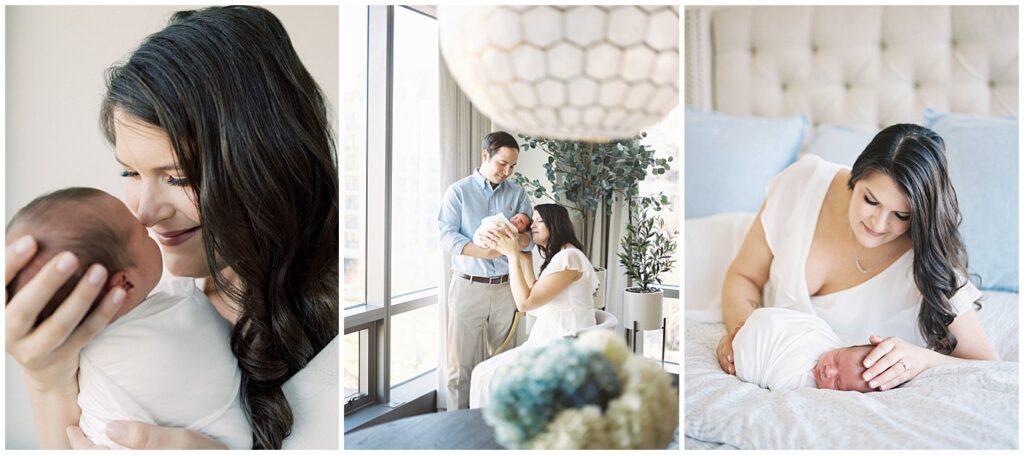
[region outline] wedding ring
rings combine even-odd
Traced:
[[[905,363],[904,363],[902,359],[897,361],[904,367],[904,372],[908,371],[909,369]]]

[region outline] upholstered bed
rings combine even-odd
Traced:
[[[976,7],[937,6],[859,7],[791,7],[691,7],[686,9],[686,125],[685,328],[685,448],[785,449],[790,448],[1012,448],[1018,448],[1018,119],[1018,15],[1016,6]],[[762,198],[764,181],[806,152],[849,165],[880,127],[906,122],[924,124],[945,137],[950,169],[964,218],[961,228],[971,260],[971,272],[980,278],[985,295],[979,318],[1003,359],[998,362],[965,362],[931,370],[890,393],[864,394],[809,389],[773,393],[742,382],[720,371],[714,356],[714,345],[724,332],[720,314],[721,280]]]

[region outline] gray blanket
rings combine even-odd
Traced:
[[[966,361],[932,368],[897,389],[866,394],[809,388],[789,391],[768,391],[724,373],[718,366],[714,353],[717,342],[724,332],[723,325],[687,321],[685,325],[685,448],[798,449],[1012,449],[1018,448],[1018,363],[1009,361]]]

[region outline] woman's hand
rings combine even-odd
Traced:
[[[917,346],[897,337],[890,337],[884,338],[872,335],[868,339],[875,347],[864,359],[863,363],[867,369],[863,375],[864,380],[868,381],[870,387],[880,391],[890,390],[912,379],[930,367],[936,353],[925,348]]]
[[[107,426],[105,433],[110,440],[129,449],[149,450],[156,449],[185,449],[218,450],[229,449],[225,445],[197,432],[181,428],[164,427],[133,421],[112,421]],[[91,443],[78,426],[69,426],[67,430],[68,438],[73,449],[93,450],[107,448]]]
[[[716,351],[717,356],[720,367],[728,374],[734,375],[736,371],[735,370],[732,343],[736,335],[743,324],[741,323],[727,333],[721,338]]]
[[[24,369],[28,386],[38,392],[62,389],[74,384],[80,351],[110,320],[126,297],[125,291],[119,288],[105,296],[96,311],[85,317],[91,305],[106,283],[107,272],[100,264],[92,265],[69,296],[54,313],[37,327],[33,328],[34,322],[51,297],[79,267],[79,260],[69,251],[57,255],[44,265],[34,277],[13,296],[7,295],[5,349]],[[4,284],[9,285],[14,276],[28,264],[37,251],[37,244],[31,236],[26,236],[7,246],[5,254],[6,275]]]
[[[498,230],[490,232],[487,237],[492,243],[493,249],[505,256],[512,258],[520,253],[520,247],[518,243],[518,233],[510,228],[506,226]]]

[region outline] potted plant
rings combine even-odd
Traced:
[[[603,243],[602,253],[599,260],[594,261],[603,289],[605,269],[608,265],[608,227],[610,220],[612,203],[617,200],[628,200],[636,196],[639,182],[645,179],[649,172],[658,176],[670,169],[671,158],[655,158],[653,149],[641,143],[646,132],[630,138],[601,143],[558,140],[519,135],[522,150],[538,149],[548,155],[544,168],[550,188],[546,187],[537,179],[531,180],[516,172],[513,179],[537,199],[544,197],[573,209],[580,217],[580,238],[586,254],[592,254],[595,236],[595,221],[600,214],[603,220],[599,237]],[[599,308],[604,308],[603,291],[599,291],[594,305]]]
[[[621,250],[618,254],[619,262],[633,285],[624,290],[624,325],[634,333],[643,330],[653,330],[662,328],[663,319],[662,312],[663,290],[655,285],[661,285],[660,274],[672,270],[675,260],[676,242],[674,238],[679,231],[667,232],[659,212],[668,201],[666,195],[635,197],[630,203],[629,222],[621,242]]]

